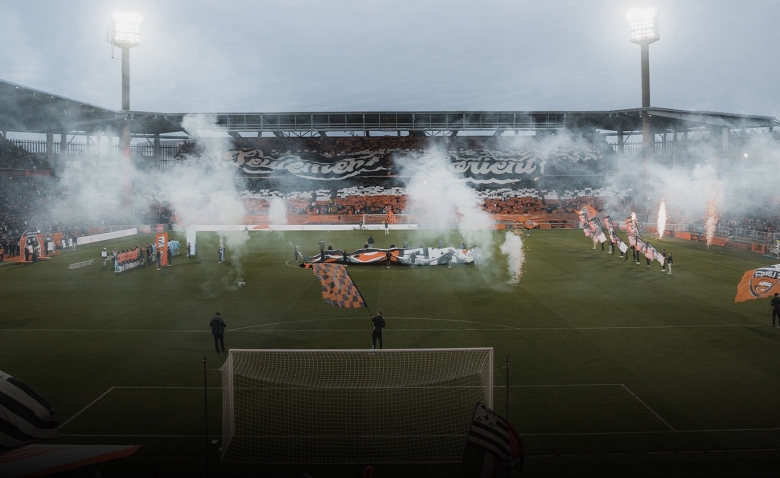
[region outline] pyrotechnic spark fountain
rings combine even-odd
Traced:
[[[522,275],[522,269],[525,259],[523,248],[523,242],[520,236],[521,230],[518,229],[511,232],[507,232],[505,241],[500,247],[501,252],[508,257],[507,263],[510,276],[510,283],[518,284]]]
[[[718,220],[718,216],[717,203],[714,195],[710,197],[707,203],[705,214],[705,222],[704,227],[705,231],[707,248],[711,245],[715,232],[716,227]]]
[[[664,199],[661,199],[657,217],[657,224],[658,236],[661,240],[664,234],[667,222],[667,211],[665,201]]]

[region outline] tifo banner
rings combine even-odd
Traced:
[[[775,265],[759,268],[752,270],[746,271],[737,287],[737,293],[735,297],[735,302],[741,302],[754,299],[771,297],[776,292],[780,292],[778,285],[780,277],[780,263]]]
[[[335,307],[350,308],[359,308],[366,307],[365,301],[347,271],[344,265],[329,263],[315,263],[311,265],[315,276],[321,281],[323,299],[327,303]]]
[[[302,178],[318,180],[339,180],[359,176],[375,176],[377,172],[382,172],[381,176],[386,176],[390,170],[390,159],[379,152],[365,152],[340,156],[336,159],[313,153],[281,154],[267,154],[261,149],[240,148],[225,152],[222,158],[248,175],[259,177],[280,177],[289,175]]]
[[[499,184],[515,182],[531,174],[543,176],[546,160],[529,151],[506,152],[483,150],[462,150],[439,154],[416,152],[407,152],[394,154],[381,151],[364,151],[331,157],[313,152],[281,153],[269,153],[257,148],[238,148],[223,153],[222,159],[251,177],[280,177],[291,176],[313,180],[340,180],[353,177],[410,175],[440,167],[443,161],[449,171],[462,176],[464,181],[483,184]]]

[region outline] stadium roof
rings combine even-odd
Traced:
[[[214,130],[224,131],[233,136],[268,132],[280,135],[325,135],[338,132],[389,132],[402,131],[431,133],[444,132],[455,135],[460,132],[491,131],[497,135],[505,131],[528,130],[582,129],[589,131],[641,131],[641,115],[645,112],[652,117],[653,128],[657,131],[673,129],[681,132],[699,129],[742,129],[780,126],[780,122],[775,117],[725,113],[681,110],[651,107],[645,110],[640,108],[603,111],[391,111],[355,112],[205,113],[215,125]],[[0,131],[35,133],[95,133],[105,129],[117,131],[124,121],[131,121],[131,131],[136,136],[186,132],[181,123],[188,113],[167,113],[112,110],[0,80]]]

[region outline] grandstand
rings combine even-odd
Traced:
[[[641,131],[641,109],[607,111],[253,113],[223,113],[210,115],[213,131],[229,136],[232,150],[223,152],[242,175],[246,223],[266,223],[270,198],[284,198],[290,223],[323,223],[322,215],[335,215],[337,223],[358,223],[363,214],[379,214],[391,208],[394,212],[409,213],[403,187],[412,167],[420,166],[432,151],[443,154],[478,192],[485,210],[508,221],[521,214],[545,215],[573,226],[577,222],[573,213],[585,203],[601,204],[604,199],[627,208],[638,184],[622,184],[618,190],[609,190],[609,177],[632,168],[640,145],[627,140]],[[4,136],[0,174],[6,177],[61,175],[65,168],[78,163],[81,181],[111,181],[111,173],[122,169],[117,137],[122,123],[130,121],[133,138],[131,157],[135,172],[165,171],[186,157],[197,156],[201,151],[182,126],[185,114],[111,110],[0,80],[0,130]],[[654,162],[691,166],[700,160],[686,152],[705,144],[719,156],[723,171],[747,150],[757,157],[779,121],[772,117],[651,108],[656,141]],[[165,194],[153,193],[151,204],[137,207],[128,217],[110,219],[115,223],[168,219]],[[48,229],[51,225],[41,221],[36,225]],[[105,223],[105,218],[84,219]],[[12,139],[23,132],[25,139]],[[328,163],[335,166],[325,173]]]

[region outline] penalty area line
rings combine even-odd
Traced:
[[[61,425],[59,425],[59,429],[61,429],[67,425],[76,418],[92,406],[107,395],[114,390],[129,389],[161,389],[165,390],[170,389],[199,390],[203,390],[203,387],[171,386],[114,386],[109,389],[72,416]],[[137,436],[147,436],[145,435],[59,435],[62,436]],[[222,390],[222,387],[208,387],[208,390]],[[156,435],[148,435],[151,436],[158,436]]]
[[[684,329],[749,328],[757,328],[772,327],[767,325],[747,324],[684,325],[674,326],[616,326],[594,327],[512,327],[495,324],[465,321],[454,321],[485,325],[486,328],[399,328],[389,329],[395,332],[420,331],[511,331],[515,332],[536,331],[600,331],[623,330],[651,330]],[[96,332],[105,333],[186,333],[210,334],[210,330],[196,329],[79,329],[41,328],[2,328],[0,332],[51,332],[84,333]],[[302,321],[292,321],[241,327],[225,330],[226,333],[248,332],[253,333],[296,332],[364,332],[369,329],[286,329],[252,330],[261,327],[267,327],[297,323]],[[354,320],[352,319],[321,319],[325,320]],[[365,321],[365,319],[353,319],[356,320]],[[312,320],[304,322],[313,322],[317,320]]]
[[[61,425],[59,427],[60,430],[81,414],[89,408],[96,403],[113,390],[116,387],[112,387],[98,397],[74,415]]]
[[[640,403],[665,425],[672,431],[678,431],[673,427],[654,410],[645,402],[642,400],[624,384],[621,384],[622,387]]]
[[[548,387],[553,388],[576,387],[597,387],[601,386],[606,387],[610,386],[615,387],[621,387],[633,397],[637,401],[666,426],[670,431],[674,432],[678,431],[663,418],[643,400],[641,399],[623,383],[602,383],[600,384],[550,384],[528,385],[509,385],[509,388],[543,388]],[[494,388],[505,388],[505,385],[494,385]]]
[[[745,432],[779,432],[780,428],[776,427],[774,428],[747,428],[725,429],[697,429],[675,430],[639,431],[625,431],[603,432],[562,432],[540,433],[527,433],[519,432],[523,436],[588,436],[611,435],[637,435],[660,434],[676,434],[685,433],[689,434],[702,433],[722,433]]]

